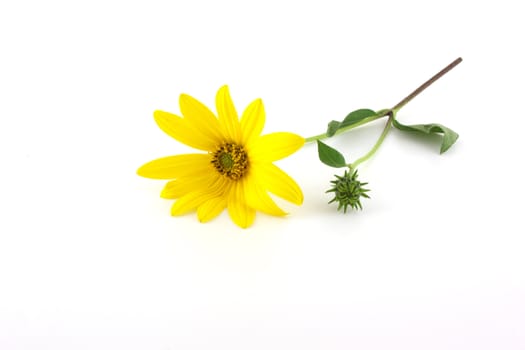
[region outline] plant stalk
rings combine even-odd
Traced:
[[[463,58],[459,57],[428,80],[420,86],[409,95],[402,100],[396,105],[391,109],[395,112],[399,111],[400,109],[414,98],[440,78],[451,70],[460,63],[461,63]]]
[[[386,116],[392,117],[392,114],[396,114],[399,110],[414,98],[439,79],[451,70],[460,63],[461,63],[463,58],[459,57],[452,62],[416,89],[392,108],[391,109],[383,110],[383,112],[378,115],[373,117],[367,118],[357,123],[341,129],[337,130],[334,136],[352,129],[363,125]],[[305,143],[307,143],[328,138],[326,133],[321,134],[305,138]],[[387,124],[388,125],[392,123],[390,120]]]
[[[382,144],[392,126],[393,121],[395,117],[394,113],[390,113],[387,121],[383,131],[374,145],[366,154],[352,163],[348,165],[350,171],[354,171],[358,165],[368,160],[375,154]]]

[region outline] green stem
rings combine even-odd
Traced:
[[[347,166],[352,170],[355,170],[358,165],[366,161],[374,155],[380,147],[391,128],[397,112],[404,106],[414,98],[460,63],[461,63],[463,58],[459,57],[421,85],[415,90],[392,108],[379,111],[376,116],[370,117],[351,125],[337,130],[334,135],[339,134],[381,118],[387,116],[389,117],[382,133],[372,148],[367,154]],[[305,143],[307,143],[328,138],[327,133],[309,137],[305,139]]]
[[[375,120],[379,119],[388,115],[391,110],[396,113],[404,106],[423,91],[460,63],[461,63],[463,58],[459,57],[428,80],[420,86],[409,95],[402,100],[392,108],[380,111],[377,116],[367,118],[355,124],[340,129],[336,131],[335,135],[345,132],[352,129],[363,125]],[[328,138],[327,134],[325,133],[305,138],[305,143],[307,143]]]
[[[370,158],[375,154],[382,144],[388,133],[391,129],[393,121],[395,117],[395,112],[388,113],[389,117],[385,126],[381,134],[373,147],[363,156],[352,163],[347,165],[351,171],[356,169],[358,165],[366,161]]]
[[[380,147],[392,126],[393,121],[397,112],[404,106],[414,98],[452,69],[460,63],[461,63],[463,58],[459,57],[421,85],[410,94],[402,100],[391,109],[386,111],[388,112],[384,115],[389,115],[389,118],[382,133],[378,139],[376,143],[369,152],[362,157],[347,166],[352,170],[355,170],[358,165],[366,161],[374,155]]]

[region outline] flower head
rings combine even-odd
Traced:
[[[179,101],[182,117],[163,111],[154,111],[154,118],[160,128],[170,136],[183,143],[204,152],[199,153],[170,156],[154,160],[141,166],[137,172],[140,176],[155,179],[170,179],[161,193],[161,197],[176,200],[171,209],[171,215],[181,215],[196,210],[200,222],[206,222],[214,218],[226,208],[233,222],[244,229],[253,223],[256,211],[260,211],[270,215],[281,216],[287,215],[270,197],[269,192],[298,205],[303,202],[303,194],[296,182],[272,163],[293,153],[303,146],[305,139],[292,133],[280,132],[260,136],[266,119],[262,101],[258,99],[252,102],[244,111],[239,119],[227,86],[222,86],[216,95],[217,118],[205,105],[188,95],[182,94]]]

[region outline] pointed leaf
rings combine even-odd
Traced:
[[[326,131],[326,133],[328,137],[332,137],[340,127],[341,123],[341,122],[333,120],[332,121],[328,123],[327,133]]]
[[[440,150],[440,154],[444,153],[455,143],[459,136],[456,132],[440,124],[435,123],[429,124],[408,125],[404,125],[400,123],[394,119],[393,124],[396,128],[403,131],[416,132],[422,134],[428,135],[437,134],[442,134],[443,136]]]
[[[332,167],[338,168],[346,166],[346,162],[344,156],[340,152],[318,140],[317,140],[319,159],[325,164]]]
[[[328,124],[328,128],[326,133],[328,137],[333,136],[338,129],[352,125],[357,123],[367,118],[377,116],[377,114],[375,111],[368,109],[358,109],[348,114],[342,122],[332,121]]]
[[[369,109],[358,109],[348,114],[343,121],[341,125],[341,127],[343,127],[351,125],[361,121],[364,119],[375,116],[378,114],[374,111]]]

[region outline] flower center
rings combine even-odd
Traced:
[[[235,181],[243,177],[247,172],[249,163],[248,160],[248,155],[242,146],[232,143],[227,142],[217,147],[216,151],[212,153],[212,163],[219,173],[226,176]]]

